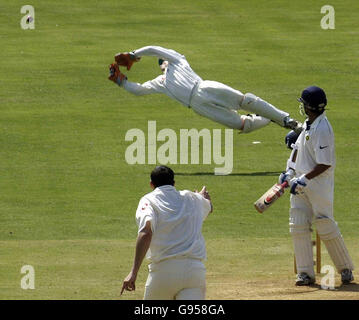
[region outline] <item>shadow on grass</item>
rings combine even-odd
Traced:
[[[253,172],[249,173],[232,173],[226,176],[279,176],[281,172]],[[214,176],[214,172],[200,172],[190,173],[176,172],[175,175],[182,176]]]

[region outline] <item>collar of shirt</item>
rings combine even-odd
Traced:
[[[155,188],[157,189],[161,189],[159,190],[166,191],[164,190],[168,191],[172,190],[176,190],[174,186],[170,185],[165,185]]]
[[[316,127],[322,119],[326,116],[324,111],[323,113],[316,118],[313,123],[309,124],[309,122],[307,119],[305,129],[307,131],[311,129],[315,129]]]

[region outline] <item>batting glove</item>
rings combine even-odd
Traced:
[[[293,178],[289,181],[290,191],[291,194],[296,195],[300,193],[303,193],[303,189],[307,186],[308,182],[308,180],[305,176],[305,174],[304,174],[297,178]]]
[[[279,177],[278,182],[279,184],[283,184],[284,182],[288,182],[288,185],[290,181],[295,175],[295,171],[291,168],[286,171],[287,172],[282,172]]]

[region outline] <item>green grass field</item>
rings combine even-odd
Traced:
[[[147,120],[157,120],[157,130],[170,127],[178,134],[180,129],[225,129],[220,125],[196,115],[193,111],[162,95],[133,96],[108,81],[108,66],[116,52],[133,50],[146,45],[159,45],[184,53],[193,68],[203,79],[219,81],[245,92],[252,92],[302,120],[296,99],[304,87],[317,84],[325,89],[329,103],[328,116],[335,131],[337,160],[335,198],[335,215],[355,264],[359,265],[358,171],[355,166],[359,157],[358,134],[359,113],[358,106],[359,1],[333,0],[329,2],[335,9],[335,30],[324,30],[320,27],[322,3],[317,1],[229,1],[117,1],[113,0],[31,1],[35,9],[35,30],[24,30],[20,27],[22,0],[3,0],[0,4],[0,255],[0,299],[142,299],[147,273],[145,263],[138,278],[136,291],[119,296],[121,285],[131,266],[137,229],[134,216],[140,197],[149,191],[149,174],[154,165],[128,165],[124,154],[130,142],[125,141],[126,132],[133,127],[147,131]],[[253,202],[277,180],[277,176],[285,167],[289,151],[284,144],[286,130],[273,123],[265,128],[247,135],[234,133],[234,167],[231,176],[217,176],[213,174],[215,165],[170,165],[176,173],[176,186],[180,189],[194,189],[206,185],[211,194],[216,210],[205,223],[203,231],[207,243],[208,255],[207,267],[208,299],[358,299],[359,284],[340,288],[339,277],[334,291],[294,287],[293,258],[292,244],[288,229],[289,196],[285,196],[262,216],[253,209]],[[153,78],[160,72],[155,58],[144,58],[127,73],[130,80],[140,82]],[[35,290],[23,290],[20,286],[22,265],[32,265],[35,269]],[[324,249],[323,264],[332,264]]]

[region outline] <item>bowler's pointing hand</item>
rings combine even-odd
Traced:
[[[205,199],[209,200],[211,207],[211,209],[210,214],[213,210],[213,206],[210,195],[209,194],[205,186],[203,186],[201,191],[199,192],[196,190],[194,191],[202,195]]]
[[[210,196],[205,186],[203,186],[201,191],[198,193],[200,194],[206,199],[211,200]]]
[[[121,292],[121,296],[124,290],[131,291],[135,291],[135,283],[137,276],[131,271],[125,279],[124,279],[122,288]]]

